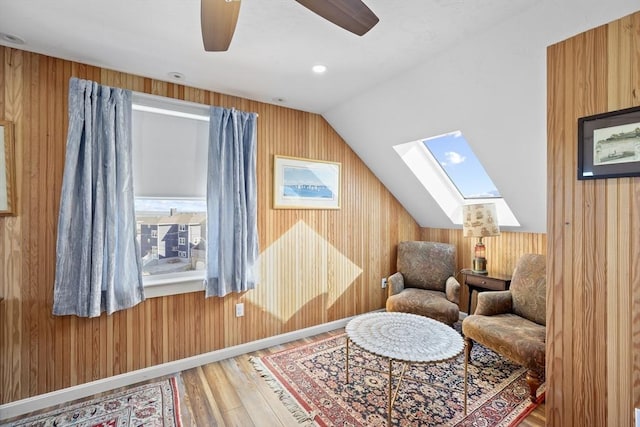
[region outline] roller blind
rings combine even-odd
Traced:
[[[171,113],[198,113],[208,117],[208,107],[203,105],[199,109],[193,106],[184,106],[169,100],[163,101],[156,98],[141,99],[134,96],[134,105],[132,125],[133,149],[133,168],[134,190],[136,197],[168,198],[205,198],[206,189],[207,150],[209,127],[208,121],[189,117],[180,117]],[[152,111],[141,110],[135,106],[148,107],[152,105]]]

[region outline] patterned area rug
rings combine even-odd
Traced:
[[[255,357],[250,360],[301,424],[312,426],[386,426],[388,394],[388,361],[359,350],[356,345],[350,346],[350,385],[345,384],[345,334],[335,336],[259,358]],[[525,379],[526,371],[479,344],[475,344],[472,353],[472,361],[469,365],[468,398],[468,415],[464,417],[463,385],[464,355],[445,363],[416,365],[407,370],[392,412],[392,424],[396,426],[476,426],[499,427],[516,425],[544,399],[544,384],[540,387],[538,403],[532,405],[529,399],[529,390]],[[380,373],[362,368],[366,366],[386,373]],[[394,370],[399,371],[401,363],[394,363]]]
[[[89,400],[67,406],[0,426],[16,426],[43,427],[47,426],[100,427],[131,427],[135,426],[156,427],[181,427],[179,397],[176,378],[174,377],[161,381],[145,384]]]

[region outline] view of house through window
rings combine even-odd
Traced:
[[[133,145],[133,171],[138,244],[140,248],[143,274],[146,286],[153,283],[152,279],[171,277],[178,282],[192,278],[197,271],[202,275],[206,267],[206,195],[207,152],[209,124],[207,106],[145,95],[134,93],[132,129]]]
[[[206,226],[206,203],[204,199],[168,199],[136,198],[137,236],[141,251],[143,275],[153,275],[184,272],[195,270],[204,270],[206,266],[206,250],[205,246]]]

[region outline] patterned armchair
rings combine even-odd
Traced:
[[[388,278],[388,298],[386,302],[386,310],[392,312],[406,312],[426,316],[452,326],[459,318],[459,301],[460,285],[454,276],[456,266],[455,257],[455,247],[449,244],[419,241],[406,241],[398,243],[397,267],[398,271]]]
[[[525,254],[517,261],[509,290],[479,293],[475,313],[465,318],[462,323],[462,330],[466,343],[466,363],[470,359],[473,341],[480,343],[516,363],[528,369],[527,376],[531,400],[536,401],[536,393],[545,372],[546,308],[546,261],[544,255],[534,254]]]

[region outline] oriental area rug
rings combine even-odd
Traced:
[[[19,420],[0,426],[40,427],[51,426],[62,427],[66,426],[81,427],[135,427],[139,426],[152,427],[181,427],[179,397],[176,377],[172,377],[164,380],[136,386],[88,400],[58,408],[44,413]]]
[[[388,360],[363,351],[354,345],[350,346],[349,361],[350,383],[345,385],[345,354],[346,334],[340,334],[265,356],[250,358],[254,366],[302,426],[327,426],[354,427],[385,426],[387,422],[388,380]],[[464,416],[464,396],[463,392],[464,354],[447,362],[411,366],[406,373],[393,408],[392,426],[473,426],[502,427],[515,426],[544,400],[544,384],[540,387],[536,404],[530,402],[525,370],[477,343],[473,349],[468,371],[468,390],[467,417]],[[402,364],[394,363],[394,370],[399,370]]]

